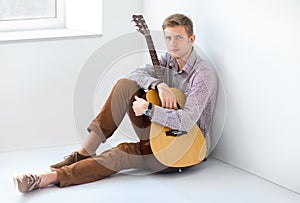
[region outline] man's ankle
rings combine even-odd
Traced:
[[[54,172],[51,172],[44,174],[39,175],[41,179],[40,187],[42,188],[47,187],[51,185],[58,184],[59,182],[57,172],[53,171]]]
[[[85,156],[91,156],[95,155],[95,152],[91,153],[88,152],[84,149],[80,149],[77,151],[80,155]]]

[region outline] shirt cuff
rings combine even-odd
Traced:
[[[153,89],[151,87],[152,83],[159,81],[159,80],[155,78],[150,78],[152,79],[148,79],[147,84],[147,88],[148,90]]]

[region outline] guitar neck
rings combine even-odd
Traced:
[[[158,78],[159,79],[163,81],[164,81],[163,78],[164,78],[163,75],[162,70],[160,66],[160,63],[158,59],[157,55],[152,38],[150,34],[146,34],[145,37],[151,59],[152,62],[154,67],[155,72]]]

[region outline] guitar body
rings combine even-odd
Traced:
[[[154,122],[151,123],[150,131],[149,140],[145,139],[142,146],[142,153],[147,155],[153,154],[154,158],[161,164],[155,164],[155,161],[150,158],[146,159],[145,160],[149,166],[153,169],[157,171],[172,171],[171,169],[182,168],[192,166],[197,164],[204,160],[206,156],[206,142],[203,134],[197,125],[195,124],[192,129],[185,133],[184,131],[182,135],[175,135],[181,132],[173,131],[169,128]],[[147,101],[159,106],[161,105],[158,93],[156,90],[149,90],[146,95]],[[178,105],[183,109],[185,102],[185,96],[179,89],[171,88],[172,91],[176,97]],[[166,134],[171,134],[168,132],[174,132],[175,134],[174,136]]]

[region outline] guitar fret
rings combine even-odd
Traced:
[[[149,34],[150,35],[145,35],[146,40],[147,44],[150,54],[153,64],[159,64],[159,63],[155,49],[153,41],[151,35]]]
[[[159,61],[157,57],[157,55],[155,51],[156,50],[149,50],[150,55],[153,63],[153,65],[160,65]]]
[[[157,55],[152,38],[150,34],[145,34],[146,41],[150,55],[152,62],[154,66],[155,72],[158,78],[159,79],[163,81],[164,81],[163,72],[160,66],[160,65]]]

